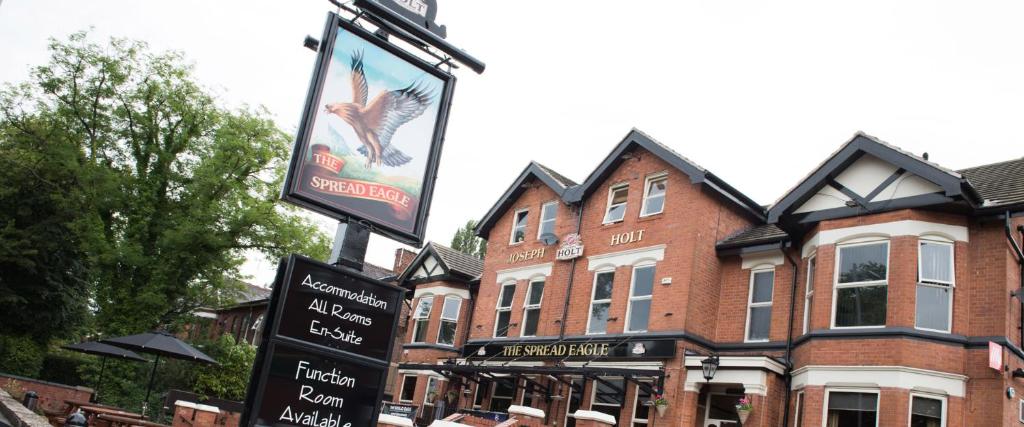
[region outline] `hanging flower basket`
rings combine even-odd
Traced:
[[[654,399],[650,402],[655,408],[659,417],[663,416],[665,411],[668,406],[668,400],[664,396],[659,390],[655,389]]]
[[[741,424],[745,424],[751,413],[753,409],[751,401],[748,397],[744,397],[739,400],[735,406],[737,411],[738,416]]]

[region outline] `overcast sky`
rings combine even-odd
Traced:
[[[955,169],[1023,156],[1020,134],[1024,102],[1024,2],[902,1],[821,2],[709,1],[502,1],[439,0],[438,22],[448,26],[448,41],[488,63],[483,75],[460,69],[427,237],[447,245],[454,231],[467,220],[481,218],[528,162],[534,159],[580,182],[632,127],[637,127],[711,171],[762,204],[771,203],[859,129],[915,153],[929,152],[933,161]],[[76,1],[0,0],[0,82],[24,81],[30,66],[47,60],[46,39],[92,27],[97,40],[118,36],[146,40],[153,48],[182,50],[195,64],[198,78],[229,104],[265,105],[287,131],[296,129],[315,54],[300,45],[305,34],[319,37],[329,4],[326,0],[230,1]],[[390,267],[397,243],[375,236],[371,241],[367,261]],[[254,257],[243,269],[262,285],[272,280],[274,263]],[[333,221],[318,217],[325,230],[333,234]]]

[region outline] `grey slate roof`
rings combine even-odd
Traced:
[[[1024,203],[1024,158],[1023,158],[993,164],[978,166],[959,171],[976,191],[983,201],[982,208],[1005,206]]]
[[[534,161],[533,163],[550,176],[557,182],[566,188],[576,186],[577,184],[576,182],[570,179],[548,167],[544,165]]]
[[[396,274],[389,269],[379,266],[370,263],[364,262],[362,273],[367,276],[371,278],[381,280],[395,275]]]
[[[429,242],[428,244],[438,256],[443,264],[451,270],[469,277],[476,277],[481,275],[483,270],[483,260],[473,256],[434,242]]]
[[[744,246],[752,246],[758,244],[778,242],[788,238],[788,234],[774,224],[766,224],[764,225],[758,225],[734,234],[717,243],[716,248],[723,249]]]

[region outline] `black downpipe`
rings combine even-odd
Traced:
[[[578,257],[572,259],[571,262],[570,269],[562,315],[560,322],[560,327],[559,340],[564,339],[565,333],[567,313],[569,309],[571,292],[573,284]],[[579,205],[577,222],[576,227],[576,233],[579,234],[581,230],[581,225],[584,212],[584,206],[581,201]]]
[[[1024,253],[1013,237],[1011,225],[1011,212],[1006,210],[1005,215],[1004,229],[1007,239],[1014,251],[1020,268],[1020,275],[1019,279],[1021,283],[1016,295],[1020,301],[1021,318],[1021,322],[1019,330],[1019,342],[1020,346],[1024,347],[1024,295],[1020,295],[1019,292],[1024,292]],[[1022,235],[1022,241],[1024,241],[1024,235]]]
[[[793,271],[791,290],[791,298],[789,310],[788,332],[785,355],[786,369],[784,377],[785,381],[783,420],[782,424],[784,427],[789,425],[791,391],[793,363],[791,359],[793,344],[793,331],[795,312],[795,304],[798,282],[799,263],[793,260],[792,255],[785,250],[785,241],[780,246],[788,262],[791,264]]]

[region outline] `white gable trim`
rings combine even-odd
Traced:
[[[539,264],[497,271],[497,277],[496,282],[500,284],[511,281],[527,280],[541,276],[546,277],[551,275],[553,263],[549,262],[543,264]]]
[[[665,244],[662,244],[653,246],[628,250],[619,252],[588,256],[588,263],[587,268],[590,272],[601,268],[627,266],[625,265],[633,265],[645,261],[651,261],[658,262],[664,259]]]
[[[413,299],[416,299],[425,294],[440,295],[454,295],[466,299],[470,299],[470,294],[468,289],[464,289],[442,286],[422,287],[418,286],[414,292]]]
[[[897,388],[950,396],[964,397],[965,393],[967,377],[963,375],[901,366],[805,366],[793,371],[792,389],[795,390],[810,386],[879,388]]]
[[[827,230],[815,234],[803,245],[801,257],[805,258],[815,251],[818,246],[839,243],[862,237],[880,237],[884,238],[899,236],[937,236],[953,241],[969,242],[969,233],[967,227],[914,220],[903,220],[899,221]]]

